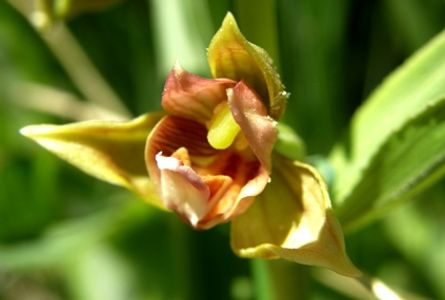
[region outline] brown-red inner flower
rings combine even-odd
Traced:
[[[207,79],[188,73],[176,65],[166,80],[162,104],[168,115],[162,119],[152,131],[147,141],[146,154],[146,162],[150,177],[157,187],[166,207],[175,211],[196,228],[208,228],[220,223],[225,222],[245,211],[255,196],[263,190],[269,180],[270,164],[270,154],[276,137],[275,122],[267,116],[267,111],[257,94],[242,82],[237,83],[227,79]],[[208,137],[211,121],[221,104],[228,105],[235,121],[241,129],[233,143],[223,150],[217,150],[209,144]]]

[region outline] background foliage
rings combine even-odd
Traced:
[[[85,83],[76,79],[65,66],[83,67],[75,55],[63,63],[56,49],[70,53],[70,43],[66,38],[59,40],[37,32],[11,4],[18,1],[0,1],[0,299],[274,299],[274,286],[281,285],[293,299],[350,299],[335,278],[328,279],[319,270],[285,263],[264,264],[238,259],[230,250],[227,230],[224,226],[205,232],[192,231],[173,216],[148,207],[125,191],[90,178],[52,156],[20,136],[17,131],[25,125],[36,123],[64,123],[83,114],[62,100],[82,99],[87,106],[104,88],[85,90]],[[291,94],[285,119],[305,141],[309,155],[315,161],[331,152],[336,142],[345,137],[351,116],[360,104],[387,75],[444,28],[445,3],[440,0],[388,0],[372,1],[330,0],[324,1],[296,0],[217,0],[127,0],[105,8],[79,11],[69,16],[66,25],[113,92],[109,98],[121,99],[133,116],[159,108],[164,78],[177,58],[187,70],[208,76],[205,48],[227,11],[232,11],[247,38],[267,50],[275,60],[287,89]],[[440,182],[417,196],[415,200],[393,210],[377,221],[346,236],[348,252],[355,263],[365,271],[384,280],[396,288],[428,298],[445,299],[445,288],[443,284],[445,260],[444,183]],[[411,147],[401,138],[385,145],[389,152],[397,147]],[[418,135],[419,140],[431,131],[431,123],[426,123]],[[395,163],[399,156],[385,156],[388,165],[402,168]],[[362,192],[368,196],[369,187],[361,186]],[[288,275],[275,279],[277,273]],[[425,151],[431,150],[426,142]]]

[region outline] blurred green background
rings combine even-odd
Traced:
[[[0,299],[10,300],[45,299],[240,299],[349,299],[346,290],[333,279],[328,280],[316,269],[284,263],[263,264],[238,258],[230,250],[227,225],[203,232],[196,232],[180,222],[175,215],[161,212],[144,204],[128,192],[93,179],[61,161],[17,133],[25,125],[39,123],[63,123],[88,117],[82,109],[94,103],[135,116],[159,108],[164,77],[177,59],[189,71],[208,76],[205,49],[228,10],[234,13],[241,29],[248,39],[266,49],[272,56],[291,95],[285,119],[306,142],[309,155],[327,155],[336,141],[344,134],[351,116],[358,106],[384,78],[414,52],[445,27],[445,2],[441,0],[391,0],[369,1],[335,0],[155,0],[101,1],[77,1],[78,9],[67,11],[65,26],[55,17],[56,34],[50,30],[39,32],[27,21],[27,17],[42,25],[32,1],[0,1]],[[442,231],[445,226],[445,183],[439,183],[415,201],[395,210],[384,219],[346,237],[347,250],[353,261],[366,272],[381,278],[394,287],[420,296],[416,299],[445,299],[445,236]],[[287,274],[285,282],[273,283],[274,270]],[[274,284],[289,291],[282,296],[273,296]],[[34,1],[41,5],[52,1]],[[83,105],[73,107],[77,100]],[[53,1],[58,4],[70,1]]]

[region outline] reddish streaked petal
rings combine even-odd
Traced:
[[[208,79],[197,76],[187,72],[177,64],[168,75],[165,85],[162,100],[162,106],[169,114],[205,123],[211,119],[215,107],[221,102],[226,100],[226,89],[235,85],[234,81],[227,79]]]
[[[236,216],[244,212],[252,202],[255,196],[259,194],[263,191],[269,180],[268,172],[263,168],[259,162],[253,161],[240,160],[228,165],[230,169],[223,172],[223,173],[229,174],[233,181],[227,188],[221,196],[208,214],[199,224],[199,228],[208,229],[218,224],[227,222]]]
[[[244,153],[238,153],[232,148],[222,151],[214,150],[208,143],[206,138],[207,130],[205,126],[197,122],[190,120],[173,116],[168,116],[163,118],[153,130],[148,138],[146,148],[146,162],[151,179],[158,188],[166,205],[184,217],[195,227],[201,229],[207,229],[230,220],[235,216],[245,211],[252,201],[254,196],[258,195],[264,189],[269,179],[268,172],[249,150]]]
[[[212,176],[214,175],[210,176],[205,176],[203,177],[203,181],[205,182],[208,187],[210,192],[210,197],[209,195],[210,200],[209,202],[213,204],[221,198],[226,192],[233,182],[233,181],[229,176],[221,175]]]
[[[160,172],[160,182],[161,198],[165,206],[175,211],[186,218],[192,226],[196,226],[201,219],[206,215],[209,209],[209,205],[210,191],[207,185],[195,171],[191,167],[183,165],[181,161],[174,157],[168,157],[158,154],[156,157],[156,162]]]
[[[274,165],[272,181],[245,212],[232,221],[231,238],[232,249],[240,256],[250,258],[283,258],[303,264],[327,267],[341,274],[349,276],[359,276],[360,272],[349,259],[345,251],[343,236],[340,226],[331,209],[329,197],[324,183],[317,171],[310,166],[297,162],[290,161],[278,155]]]
[[[267,111],[257,94],[250,89],[246,84],[241,81],[232,90],[228,90],[228,99],[231,110],[235,120],[240,127],[242,132],[246,138],[252,150],[266,169],[270,174],[271,168],[271,155],[277,136],[277,123],[267,115]]]
[[[177,150],[180,148],[186,148],[190,156],[203,157],[210,157],[216,154],[216,150],[211,147],[207,141],[207,130],[205,126],[197,122],[187,119],[171,116],[167,116],[162,119],[152,131],[147,140],[145,154],[146,165],[151,178],[155,184],[158,184],[159,172],[155,159],[156,154],[161,152],[166,156],[170,156]]]

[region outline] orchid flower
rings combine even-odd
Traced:
[[[264,50],[246,40],[240,31],[233,16],[229,13],[208,47],[208,59],[213,79],[208,79],[189,73],[176,64],[167,78],[162,97],[163,112],[146,114],[128,122],[89,121],[63,125],[34,125],[23,128],[21,133],[92,176],[130,189],[146,201],[163,209],[174,212],[182,219],[196,229],[207,229],[222,223],[231,222],[231,246],[235,253],[245,258],[282,258],[304,264],[323,266],[345,275],[356,276],[360,274],[346,255],[342,231],[333,213],[326,186],[316,169],[299,161],[293,161],[274,148],[278,133],[277,123],[284,110],[288,96],[268,55]]]

